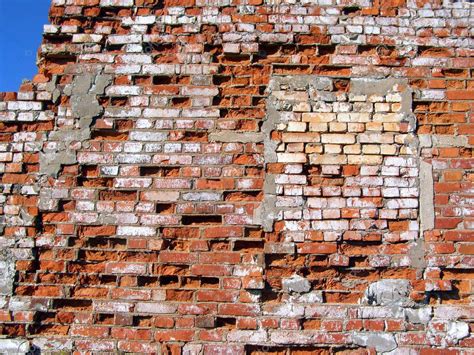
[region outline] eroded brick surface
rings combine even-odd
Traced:
[[[1,251],[0,256],[0,352],[13,353],[34,349],[83,353],[279,354],[352,352],[359,353],[467,354],[473,350],[472,323],[472,143],[473,75],[472,5],[467,1],[216,0],[53,0],[39,55],[39,73],[16,93],[0,94]]]

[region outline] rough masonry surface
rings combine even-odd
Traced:
[[[473,317],[473,142],[474,74],[473,3],[463,0],[53,0],[38,57],[38,75],[22,84],[17,93],[0,93],[0,353],[279,354],[468,354],[474,352]]]

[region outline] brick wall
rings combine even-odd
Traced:
[[[472,292],[474,253],[473,139],[474,75],[473,5],[467,0],[53,0],[38,59],[38,74],[15,93],[0,93],[0,270],[0,353],[61,351],[86,354],[126,352],[168,354],[327,354],[331,353],[468,354],[474,350]]]

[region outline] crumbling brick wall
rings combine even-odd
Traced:
[[[57,351],[82,353],[119,352],[179,354],[339,353],[466,354],[474,349],[472,293],[473,242],[472,125],[474,90],[473,6],[469,1],[382,0],[53,0],[38,59],[39,73],[16,92],[0,95],[1,252],[0,257],[0,352]]]

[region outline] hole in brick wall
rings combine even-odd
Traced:
[[[217,316],[215,324],[217,328],[235,328],[236,326],[236,318],[218,317]]]
[[[201,281],[201,287],[204,288],[218,288],[219,286],[219,280],[218,278],[206,277],[202,277],[200,281]]]
[[[98,166],[96,165],[83,165],[81,169],[81,172],[82,176],[89,177],[97,177],[98,175]]]
[[[213,35],[219,32],[218,27],[215,25],[214,25],[205,24],[201,25],[200,33],[204,35]]]
[[[227,97],[225,98],[223,98],[219,96],[215,96],[213,99],[212,104],[214,106],[226,106],[230,105],[231,99]],[[220,117],[222,117],[221,115]]]
[[[234,251],[249,252],[259,252],[263,251],[264,243],[263,241],[249,241],[239,240],[234,242],[234,246],[233,249]]]
[[[169,54],[177,52],[176,51],[176,45],[172,43],[163,43],[149,42],[145,42],[147,43],[143,43],[143,52],[146,53],[158,53],[161,55]]]
[[[94,248],[114,248],[122,250],[127,248],[127,241],[126,239],[116,238],[107,238],[100,237],[96,238],[89,238],[84,244],[84,246]]]
[[[179,176],[179,174],[180,168],[168,167],[140,167],[140,176],[147,176],[168,177],[174,177]]]
[[[303,164],[303,169],[302,174],[307,176],[316,175],[320,175],[321,173],[321,166],[319,165],[313,165],[305,164],[304,166]]]
[[[126,97],[112,97],[111,99],[110,97],[110,102],[111,106],[117,107],[121,107],[126,106],[128,102],[128,98]]]
[[[151,327],[153,324],[153,317],[151,316],[133,316],[132,321],[132,326],[137,327]]]
[[[105,261],[109,259],[109,257],[111,257],[110,253],[105,252],[101,250],[93,251],[95,250],[79,250],[77,256],[78,260],[89,262]]]
[[[127,239],[114,238],[110,238],[109,241],[109,247],[113,249],[118,249],[122,250],[127,248]]]
[[[349,260],[349,264],[348,267],[363,267],[367,267],[367,258],[365,257],[357,257],[351,256]],[[346,268],[348,268],[347,267],[343,267]],[[334,265],[333,267],[335,267]]]
[[[219,58],[223,51],[222,46],[220,45],[216,45],[208,43],[205,43],[204,46],[204,52],[209,54],[211,56],[213,64],[219,62]]]
[[[359,6],[346,6],[342,9],[342,13],[345,15],[349,15],[358,13],[361,9]]]
[[[254,167],[246,167],[245,171],[245,175],[248,177],[263,177],[265,173],[264,174],[264,170],[262,168]]]
[[[208,141],[208,136],[207,132],[196,132],[186,131],[184,134],[183,141],[206,142]]]
[[[113,178],[103,178],[105,177],[99,178],[90,178],[78,177],[77,182],[77,186],[80,187],[112,187],[113,185]]]
[[[73,211],[75,208],[75,201],[64,200],[60,200],[58,203],[58,212],[71,211]]]
[[[113,7],[101,7],[100,10],[99,15],[98,13],[97,18],[117,18],[119,11],[120,13],[121,8],[117,7],[111,8]]]
[[[213,78],[213,84],[216,85],[220,85],[228,83],[230,84],[232,77],[229,75],[214,75]]]
[[[279,298],[279,293],[269,289],[264,289],[262,292],[262,296],[261,300],[263,303],[270,302],[278,301],[280,297]]]
[[[21,325],[17,324],[11,325],[4,324],[6,325],[0,325],[0,334],[9,337],[19,337],[17,336],[24,337],[26,334],[26,325]],[[64,332],[60,334],[64,335]],[[48,326],[51,327],[55,327],[53,326]]]
[[[451,50],[447,48],[438,47],[426,46],[418,46],[418,52],[417,54],[422,57],[449,57],[453,54],[451,54]]]
[[[48,74],[54,73],[58,71],[60,67],[64,68],[69,65],[72,64],[76,63],[76,56],[72,55],[71,56],[67,55],[63,55],[65,56],[50,56],[46,57],[43,66]]]
[[[218,215],[185,215],[183,216],[182,217],[182,224],[185,225],[201,225],[218,224],[222,224],[222,216]]]
[[[179,278],[176,276],[160,276],[159,281],[160,279],[160,285],[163,287],[177,287],[179,284]]]
[[[201,283],[201,278],[195,277],[183,277],[181,281],[182,281],[182,287],[187,288],[199,288]]]
[[[92,301],[90,300],[68,299],[53,299],[52,302],[52,309],[67,311],[67,310],[76,311],[87,311],[92,309]]]
[[[43,34],[44,38],[48,43],[49,44],[58,44],[63,43],[66,41],[70,41],[72,40],[72,36],[70,35],[66,35],[62,34],[60,35],[48,34]],[[46,57],[50,57],[61,56],[57,54],[48,54],[50,55],[45,54]]]
[[[263,238],[264,234],[264,233],[261,228],[255,227],[245,227],[244,232],[244,236],[251,239],[254,238],[256,239]]]
[[[467,77],[468,75],[468,71],[464,69],[448,69],[444,68],[440,70],[442,74],[447,77]]]
[[[151,3],[153,3],[153,5],[152,9],[155,10],[159,10],[163,9],[165,5],[165,1],[161,0],[155,0]]]
[[[162,214],[170,214],[174,213],[174,209],[175,205],[173,204],[157,204],[156,207],[156,212]]]
[[[336,49],[336,46],[334,45],[319,45],[318,48],[318,55],[327,55],[334,54]]]
[[[449,303],[449,301],[455,300],[459,301],[461,298],[459,289],[455,286],[456,282],[453,282],[452,286],[452,290],[448,291],[441,291],[443,290],[435,291],[430,291],[426,292],[424,303],[429,304],[432,300],[437,302],[448,303]]]
[[[114,201],[132,201],[136,200],[137,196],[137,192],[135,191],[113,191],[107,190],[105,191],[100,191],[99,194],[99,200]]]
[[[307,65],[286,65],[280,64],[282,65],[274,65],[274,74],[283,74],[287,75],[296,74],[294,75],[308,73],[311,68],[311,66]]]
[[[123,45],[121,44],[113,44],[107,43],[105,50],[105,51],[112,52],[121,52],[122,50]]]
[[[151,76],[135,76],[134,75],[133,80],[136,86],[137,85],[151,85],[153,80],[153,77]]]
[[[134,121],[132,120],[116,120],[115,122],[116,130],[120,131],[124,130],[128,130],[132,129],[134,125]]]
[[[363,55],[373,55],[377,54],[377,46],[373,45],[359,45],[357,48],[357,53]],[[385,49],[387,47],[380,47]]]
[[[161,85],[170,84],[174,82],[173,77],[169,76],[154,76],[152,81],[154,85]]]
[[[333,82],[336,90],[340,92],[346,92],[349,90],[350,84],[350,80],[346,79],[337,79]]]
[[[209,250],[213,251],[217,251],[230,250],[230,245],[228,241],[210,241],[209,246]]]
[[[52,323],[55,321],[56,317],[56,313],[52,312],[46,312],[38,311],[36,315],[36,320],[41,323]]]
[[[172,104],[173,106],[178,108],[179,107],[187,107],[191,106],[191,99],[187,98],[173,98],[172,100]]]
[[[95,317],[95,323],[98,324],[105,324],[109,325],[114,324],[114,315],[112,314],[97,314]]]
[[[263,192],[261,191],[225,191],[224,194],[224,200],[227,201],[261,201],[263,197]]]
[[[116,284],[117,278],[116,276],[112,275],[101,275],[99,278],[100,281],[99,284],[106,285],[112,285]]]
[[[265,98],[261,97],[252,97],[252,105],[255,106],[261,106],[265,105]],[[258,123],[261,124],[261,122]]]
[[[190,251],[190,243],[189,241],[177,240],[164,240],[162,250],[184,251]]]
[[[274,44],[266,43],[260,43],[259,46],[259,50],[258,54],[261,58],[271,56],[273,55],[274,56],[279,54],[281,47],[282,46]]]
[[[335,66],[326,65],[322,66],[319,66],[315,68],[312,74],[323,76],[342,76],[346,77],[350,75],[351,71],[351,67],[347,66]]]
[[[140,287],[157,287],[160,285],[158,277],[144,276],[138,276],[137,279],[137,286]]]

